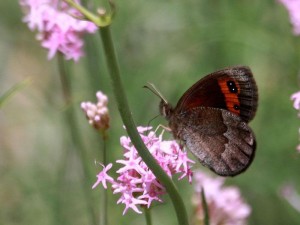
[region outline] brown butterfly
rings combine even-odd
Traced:
[[[257,87],[250,68],[243,66],[236,66],[223,69],[208,75],[201,79],[185,92],[178,102],[174,109],[152,85],[154,92],[161,98],[160,107],[160,113],[168,120],[170,128],[175,138],[180,140],[181,144],[185,145],[199,160],[205,166],[209,168],[217,174],[223,176],[234,176],[246,170],[254,158],[256,146],[255,135],[247,123],[252,120],[255,115],[258,103],[258,94]]]

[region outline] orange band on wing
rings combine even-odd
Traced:
[[[218,83],[224,96],[226,104],[227,109],[232,112],[239,115],[240,113],[240,102],[238,96],[240,92],[240,88],[239,83],[232,79],[221,79],[217,81],[219,82]]]

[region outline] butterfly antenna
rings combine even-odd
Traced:
[[[157,115],[154,117],[148,122],[147,127],[149,127],[153,120],[154,120],[161,115]],[[149,134],[150,130],[148,130],[147,132],[147,136]]]
[[[148,85],[143,86],[143,87],[148,89],[157,96],[163,101],[166,103],[167,103],[167,101],[163,96],[158,90],[155,86],[154,84],[148,82]],[[153,118],[154,119],[157,117]]]

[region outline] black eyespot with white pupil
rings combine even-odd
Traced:
[[[239,109],[240,111],[240,106],[236,104],[234,105],[234,109],[238,111]]]
[[[237,93],[238,91],[237,87],[234,81],[227,81],[227,86],[230,92],[233,93]]]

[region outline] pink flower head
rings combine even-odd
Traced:
[[[26,14],[23,20],[28,26],[31,31],[35,30],[38,32],[37,39],[41,41],[43,47],[49,49],[48,59],[52,59],[57,52],[63,53],[67,60],[72,59],[77,62],[83,55],[83,49],[82,51],[83,43],[82,36],[86,33],[95,33],[97,29],[96,25],[91,22],[75,19],[75,17],[81,17],[81,14],[76,10],[68,6],[64,1],[56,0],[20,0],[20,4],[24,10],[25,14]],[[74,2],[80,3],[79,0]]]
[[[300,0],[277,0],[281,3],[286,7],[289,13],[291,24],[292,22],[293,27],[293,31],[295,35],[300,35]]]
[[[96,92],[97,102],[96,104],[89,102],[82,102],[81,105],[82,110],[84,111],[88,120],[90,124],[94,126],[95,129],[101,130],[105,130],[109,128],[109,112],[107,107],[108,99],[106,95],[105,95],[100,91]]]
[[[251,209],[248,204],[245,203],[241,196],[239,189],[235,187],[223,187],[224,181],[225,179],[220,177],[216,178],[213,178],[200,171],[194,172],[195,188],[195,193],[193,197],[193,202],[196,207],[195,221],[204,221],[204,214],[202,202],[201,197],[201,189],[203,188],[205,192],[205,196],[208,207],[209,216],[211,225],[217,225],[221,224],[228,225],[241,225],[246,224],[246,218],[251,214]]]
[[[300,144],[298,144],[296,148],[297,152],[300,153]],[[299,130],[299,135],[300,133],[300,128]]]
[[[293,106],[296,110],[300,110],[300,91],[297,92],[291,95],[291,99],[294,103],[293,102]],[[300,14],[300,11],[299,12]]]
[[[118,176],[116,180],[112,182],[113,193],[115,194],[119,193],[121,196],[117,203],[121,203],[125,204],[125,208],[122,214],[125,214],[129,208],[133,209],[136,213],[141,213],[139,206],[143,205],[149,208],[153,201],[162,202],[162,196],[166,193],[164,187],[142,160],[134,146],[133,146],[129,137],[124,136],[119,139],[123,148],[124,157],[125,158],[115,161],[121,165],[121,169],[117,170]],[[153,156],[162,168],[170,177],[176,174],[180,175],[179,179],[187,177],[190,182],[192,175],[191,168],[191,164],[194,162],[188,158],[186,153],[182,151],[176,141],[166,141],[162,140],[162,135],[157,136],[151,129],[151,127],[137,127],[142,139]],[[93,186],[103,181],[101,180]]]

